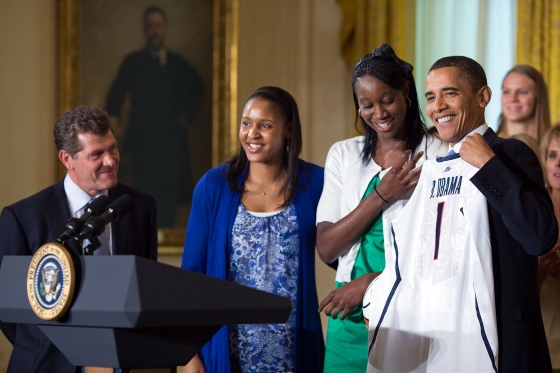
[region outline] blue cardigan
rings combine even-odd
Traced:
[[[316,209],[322,190],[324,178],[324,169],[313,164],[300,160],[298,166],[299,185],[293,202],[297,214],[299,241],[299,260],[296,313],[295,356],[295,366],[294,373],[323,373],[324,343],[319,315],[315,276]],[[226,179],[227,164],[223,164],[207,172],[198,183],[193,194],[192,207],[188,225],[181,267],[221,279],[228,279],[229,254],[232,240],[231,233],[240,200],[241,194],[230,189]],[[230,373],[230,359],[227,327],[223,326],[201,350],[201,355],[208,373]],[[239,181],[245,181],[247,170],[240,176]]]

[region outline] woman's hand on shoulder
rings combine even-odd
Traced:
[[[407,162],[408,159],[412,151],[408,150],[402,154],[401,160],[396,163],[392,167],[382,179],[377,187],[377,192],[384,200],[389,201],[399,197],[415,186],[418,181],[418,175],[420,174],[422,166],[415,168],[418,161],[425,152],[421,151],[414,155],[411,160]]]
[[[362,304],[363,298],[367,289],[370,284],[381,272],[376,272],[363,275],[334,290],[320,303],[318,311],[320,312],[324,312],[327,316],[338,317],[343,320],[354,308]]]
[[[191,360],[187,365],[183,367],[182,372],[185,373],[206,373],[206,370],[203,362],[199,355],[197,353]]]

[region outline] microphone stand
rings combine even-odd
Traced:
[[[83,247],[83,239],[77,236],[74,237],[79,248],[81,248],[81,253],[83,256],[88,255],[93,255],[93,252],[101,246],[99,239],[95,236],[89,237],[89,242],[90,242],[87,246]],[[66,244],[68,236],[64,234],[57,238],[57,242],[66,248],[70,252],[74,251]]]
[[[93,255],[94,251],[102,246],[97,236],[102,233],[107,225],[120,219],[120,216],[125,214],[130,211],[134,204],[134,200],[129,195],[125,194],[120,197],[108,206],[106,211],[99,216],[91,216],[84,224],[82,231],[78,234],[74,236],[74,240],[81,246],[83,246],[83,241],[87,238],[91,243],[82,249],[83,255]]]
[[[67,243],[68,235],[64,234],[63,234],[57,238],[56,242],[63,246],[74,258],[77,254],[76,251],[71,248]]]
[[[82,254],[82,255],[86,256],[87,255],[93,255],[94,251],[98,249],[101,245],[100,241],[99,240],[96,236],[93,236],[89,238],[90,243],[87,246],[83,247]],[[83,240],[78,238],[78,242],[81,248],[83,245]]]

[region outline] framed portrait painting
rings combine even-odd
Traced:
[[[236,70],[237,0],[200,1],[196,0],[58,0],[58,34],[59,78],[58,110],[60,114],[81,104],[103,108],[111,116],[121,158],[119,166],[119,181],[155,197],[157,203],[160,247],[181,246],[190,210],[193,189],[199,179],[206,171],[226,158],[236,148],[234,119],[236,96]]]

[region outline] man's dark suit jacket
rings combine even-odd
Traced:
[[[487,199],[489,215],[495,287],[495,297],[498,325],[499,347],[499,371],[520,373],[551,372],[551,364],[541,316],[537,278],[537,256],[544,254],[554,246],[558,238],[558,228],[551,200],[544,186],[542,170],[537,157],[531,149],[521,141],[498,138],[492,129],[488,129],[483,136],[496,155],[481,168],[471,180]]]
[[[30,197],[4,208],[0,216],[0,266],[4,255],[33,255],[44,243],[53,242],[65,229],[65,223],[70,217],[69,207],[62,180],[56,184]],[[133,209],[112,225],[112,250],[115,255],[136,255],[157,260],[157,237],[156,204],[154,198],[118,183],[115,188],[108,191],[111,202],[126,193],[134,199]],[[12,344],[13,350],[7,372],[19,373],[30,372],[77,372],[81,371],[70,363],[37,326],[28,324],[9,324],[0,322],[0,329]],[[71,243],[71,249],[76,250],[76,246]]]

